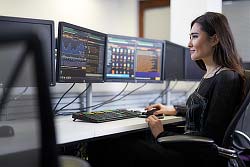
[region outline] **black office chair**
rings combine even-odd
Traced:
[[[17,61],[9,74],[5,83],[4,89],[0,100],[0,112],[1,116],[0,127],[1,131],[0,140],[1,145],[0,154],[0,161],[1,165],[9,167],[18,166],[31,166],[54,167],[58,166],[56,151],[55,131],[51,106],[49,91],[47,79],[45,71],[44,53],[43,46],[38,36],[35,32],[25,32],[27,31],[14,32],[10,30],[2,31],[1,29],[0,36],[0,45],[8,45],[15,44],[19,42],[23,44],[23,48]],[[11,92],[16,81],[24,65],[28,59],[34,61],[34,77],[36,81],[36,87],[38,99],[38,110],[36,114],[32,119],[22,120],[7,120],[3,119],[5,107],[9,105]],[[7,147],[7,149],[3,148]]]
[[[250,117],[250,106],[249,104],[245,111],[242,115],[239,120],[235,130],[233,134],[233,148],[238,152],[240,159],[244,162],[246,166],[250,166],[250,123],[249,125]],[[250,88],[250,70],[245,70],[245,74],[247,78],[247,80],[246,89],[249,90]]]
[[[246,162],[250,159],[250,138],[244,133],[237,129],[239,123],[245,122],[243,123],[247,124],[250,120],[246,120],[245,114],[249,113],[250,107],[250,93],[249,89],[250,85],[250,71],[246,69],[245,74],[247,79],[246,82],[246,96],[243,102],[239,108],[235,116],[229,125],[225,133],[222,146],[220,147],[215,144],[213,140],[208,138],[197,136],[179,135],[162,137],[157,140],[161,145],[167,148],[171,148],[179,149],[184,152],[191,154],[193,158],[198,157],[198,155],[203,155],[209,157],[213,157],[213,160],[223,159],[228,161],[228,166],[239,167],[244,167],[250,162]],[[209,164],[209,160],[205,162]],[[242,144],[243,139],[245,144]],[[205,166],[208,164],[202,164]],[[250,132],[248,130],[248,135]]]
[[[26,32],[20,30],[20,32],[7,31],[3,32],[1,29],[0,36],[0,45],[4,45],[15,44],[19,42],[22,43],[24,49],[21,51],[20,55],[11,72],[5,72],[8,73],[7,81],[4,81],[5,85],[1,92],[0,103],[0,162],[1,166],[10,167],[22,166],[29,167],[58,167],[59,165],[65,167],[89,167],[88,163],[77,158],[64,156],[59,158],[60,161],[58,162],[54,122],[53,114],[51,106],[50,96],[45,69],[44,54],[43,46],[38,35],[34,32]],[[4,111],[9,107],[11,92],[13,89],[19,75],[28,58],[31,59],[34,65],[34,77],[36,82],[37,100],[34,104],[35,106],[37,102],[37,112],[34,108],[34,116],[30,118],[14,119],[9,120],[4,118]]]

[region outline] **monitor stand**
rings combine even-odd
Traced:
[[[86,109],[87,107],[86,111],[89,112],[91,111],[92,101],[92,83],[87,83],[87,85],[86,85],[88,89],[87,88],[86,95]]]
[[[164,95],[162,97],[162,104],[166,105],[170,105],[170,91],[169,93],[168,89],[169,91],[170,81],[166,81],[165,89],[166,93],[164,93]]]

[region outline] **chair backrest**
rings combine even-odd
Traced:
[[[21,52],[17,62],[13,66],[12,73],[11,71],[7,78],[6,87],[1,91],[0,102],[0,143],[1,147],[0,152],[0,162],[1,166],[10,167],[20,166],[33,167],[37,166],[44,167],[57,167],[58,165],[56,151],[56,147],[55,132],[53,116],[47,79],[44,67],[45,67],[43,46],[37,34],[33,32],[23,32],[21,29],[20,32],[7,31],[0,30],[0,45],[9,45],[18,42],[22,42],[24,46],[24,50]],[[36,82],[37,101],[33,104],[39,106],[33,111],[37,114],[33,118],[21,120],[8,120],[2,119],[4,109],[8,108],[11,100],[9,98],[15,82],[16,82],[22,68],[27,60],[33,60],[34,70],[34,74]],[[26,106],[20,105],[15,108],[20,108]]]
[[[231,146],[232,146],[233,140],[233,136],[234,132],[240,121],[245,112],[246,112],[250,102],[250,70],[245,70],[246,81],[245,86],[245,91],[246,95],[243,101],[239,107],[237,112],[236,114],[230,123],[225,133],[222,145],[223,147],[228,148]]]
[[[249,140],[250,136],[250,123],[249,125],[250,119],[250,104],[249,104],[246,109],[244,113],[242,115],[236,127],[236,133],[234,135],[234,143],[238,146],[244,147],[245,148],[249,148],[250,150],[250,141],[246,141],[247,137]],[[246,77],[249,78],[250,78],[250,70],[246,70]],[[248,90],[250,87],[250,81],[248,80],[246,81],[248,81],[246,86]]]

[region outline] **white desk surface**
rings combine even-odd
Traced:
[[[63,116],[55,118],[55,122],[57,141],[58,144],[62,144],[76,141],[83,140],[109,135],[141,129],[148,128],[148,124],[145,122],[145,118],[133,118],[127,119],[108,122],[102,123],[89,123],[81,121],[75,121],[75,123],[71,117],[72,116]],[[163,124],[167,124],[179,122],[185,120],[181,117],[171,116],[165,116],[162,120]]]
[[[61,116],[55,118],[55,124],[56,132],[57,144],[64,144],[77,141],[90,139],[103,136],[126,132],[141,129],[148,128],[148,124],[145,122],[145,118],[133,118],[115,121],[102,123],[89,123],[81,121],[75,121],[69,116]],[[12,153],[22,151],[39,148],[40,144],[39,128],[36,123],[37,121],[33,119],[26,119],[28,120],[0,121],[0,125],[8,125],[13,127],[15,133],[14,136],[8,137],[1,137],[0,140],[1,149],[0,150],[0,155],[4,155],[8,153]],[[167,116],[162,120],[164,124],[168,124],[182,121],[184,119],[180,117],[171,116]]]
[[[0,155],[5,155],[5,154],[18,152],[40,148],[40,128],[37,124],[38,120],[32,119],[28,119],[26,120],[18,120],[4,121],[0,121],[0,126],[5,125],[11,126],[14,130],[14,136],[6,137],[0,137],[0,144],[1,148],[0,151]]]

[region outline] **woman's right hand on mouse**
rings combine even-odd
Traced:
[[[154,112],[154,115],[162,114],[166,115],[170,115],[172,116],[176,115],[176,109],[172,106],[166,106],[159,103],[158,104],[154,104],[146,107],[145,110],[150,111],[148,110],[156,109],[158,110]]]

